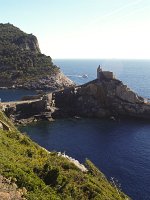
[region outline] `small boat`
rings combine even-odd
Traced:
[[[87,74],[83,74],[82,77],[83,78],[88,78],[88,75]]]

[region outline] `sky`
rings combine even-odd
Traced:
[[[42,53],[50,56],[53,58],[87,58],[91,59],[98,58],[113,58],[118,59],[122,58],[127,59],[150,59],[150,0],[0,0],[0,23],[11,23],[27,33],[31,33],[37,36]]]

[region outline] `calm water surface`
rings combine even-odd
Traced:
[[[31,90],[27,90],[19,89],[21,90],[17,89],[19,90],[13,89],[0,89],[0,97],[2,102],[13,101],[19,100],[22,98],[20,97],[31,95],[35,95],[36,93],[36,91]]]
[[[122,190],[136,200],[146,200],[150,199],[150,130],[150,123],[146,122],[132,120],[114,121],[107,120],[89,119],[82,119],[78,120],[74,119],[67,119],[63,120],[58,120],[51,123],[47,122],[20,128],[23,131],[27,132],[32,139],[50,151],[54,150],[64,152],[69,155],[83,162],[84,162],[85,158],[89,158],[93,162],[103,171],[108,178],[114,177],[118,180],[121,185]]]
[[[96,75],[96,70],[99,64],[102,66],[103,70],[108,70],[113,71],[117,78],[121,80],[131,88],[139,94],[145,97],[146,97],[150,98],[150,60],[119,60],[115,59],[111,60],[105,60],[97,59],[91,60],[93,59],[85,60],[83,59],[79,60],[75,60],[69,59],[71,60],[57,59],[59,60],[54,60],[54,63],[59,66],[60,66],[61,70],[72,79],[75,83],[82,84],[91,80],[95,79]],[[82,78],[80,77],[84,74],[88,74],[88,78]]]
[[[108,178],[115,177],[119,182],[123,191],[129,195],[135,200],[150,200],[150,121],[145,122],[141,120],[126,120],[116,121],[92,119],[82,119],[78,120],[72,119],[63,119],[51,123],[47,122],[44,122],[24,127],[20,127],[21,130],[27,132],[30,136],[30,137],[41,145],[49,150],[55,150],[63,152],[83,162],[87,157],[102,170]],[[116,76],[140,95],[150,98],[150,60],[71,60],[54,60],[54,63],[58,65],[64,72],[67,75],[78,84],[81,84],[90,81],[96,77],[96,69],[99,64],[102,64],[104,70],[111,70],[115,72]],[[0,91],[0,97],[5,100],[15,100],[31,91],[12,91]],[[82,78],[82,74],[87,74],[89,78]]]

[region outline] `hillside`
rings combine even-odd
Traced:
[[[70,86],[74,83],[62,74],[57,66],[53,64],[51,57],[45,55],[41,53],[37,39],[34,35],[25,33],[18,28],[9,23],[7,24],[0,24],[0,82],[0,87],[18,88],[35,89],[57,89]]]
[[[0,196],[2,200],[6,198],[2,198],[10,195],[10,194],[14,193],[19,196],[18,199],[21,199],[20,196],[24,197],[30,200],[48,200],[52,199],[56,200],[63,199],[87,199],[108,200],[106,199],[115,200],[124,200],[130,199],[115,187],[112,183],[108,182],[104,175],[88,160],[87,160],[85,164],[88,171],[83,170],[73,163],[68,159],[62,156],[55,152],[49,152],[44,149],[37,144],[33,142],[30,138],[25,135],[20,133],[9,120],[10,119],[6,118],[2,112],[0,112],[0,120],[1,124],[0,133],[0,180],[6,180],[4,181],[0,181]],[[9,183],[11,191],[5,189]],[[8,128],[3,128],[3,122]]]

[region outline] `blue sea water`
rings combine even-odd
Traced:
[[[109,179],[114,176],[116,180],[118,180],[121,185],[121,189],[127,194],[135,200],[150,200],[150,123],[139,121],[132,120],[118,121],[103,120],[93,119],[65,119],[61,120],[58,120],[52,123],[44,122],[24,127],[20,127],[21,131],[28,133],[31,138],[42,146],[51,151],[54,150],[64,152],[69,155],[77,159],[84,164],[85,158],[90,159],[107,177]]]
[[[21,90],[17,89],[19,90],[13,89],[0,89],[0,97],[2,102],[13,101],[19,100],[22,98],[20,97],[31,95],[35,95],[36,93],[36,91],[31,90],[27,90],[19,89]]]
[[[150,200],[150,121],[136,120],[123,120],[117,121],[94,119],[61,119],[54,122],[43,122],[20,128],[23,132],[27,132],[33,140],[49,150],[54,150],[64,152],[84,163],[85,158],[89,158],[108,178],[115,177],[119,182],[123,191],[135,200]],[[99,64],[101,64],[104,70],[110,70],[114,72],[117,78],[121,79],[126,84],[140,95],[150,98],[150,60],[92,60],[54,60],[54,63],[59,66],[65,74],[78,84],[82,84],[96,78],[96,69]],[[85,74],[89,75],[86,79],[81,76]],[[13,98],[19,98],[15,96],[15,90]],[[6,99],[12,100],[12,96]],[[7,90],[5,94],[7,98]]]
[[[150,60],[120,60],[114,59],[110,60],[94,59],[78,59],[76,60],[72,59],[68,60],[62,59],[56,59],[58,60],[54,60],[54,63],[61,68],[62,71],[71,79],[76,83],[78,84],[82,84],[96,78],[96,70],[99,64],[101,65],[103,70],[108,70],[113,71],[117,78],[121,80],[131,88],[139,94],[145,97],[150,97]],[[88,78],[82,78],[81,76],[85,74],[89,75],[88,76]]]

